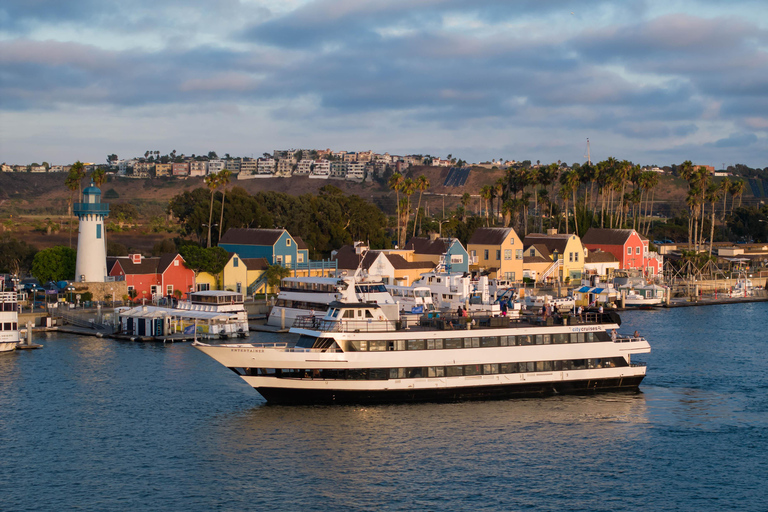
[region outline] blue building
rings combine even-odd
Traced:
[[[454,238],[436,238],[414,237],[405,245],[405,250],[413,250],[413,261],[432,261],[441,270],[454,273],[459,272],[464,273],[469,271],[469,257],[467,251],[458,239]]]
[[[288,269],[312,271],[335,270],[335,262],[327,261],[310,261],[308,248],[301,238],[292,236],[286,229],[232,228],[226,231],[217,245],[232,253],[238,253],[242,259],[255,258],[265,258],[270,265],[278,264]]]

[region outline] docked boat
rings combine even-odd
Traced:
[[[399,305],[400,313],[425,314],[436,311],[436,308],[433,302],[431,293],[429,287],[410,286],[412,287],[393,285],[385,285],[386,290],[389,292],[395,302]]]
[[[616,336],[621,320],[615,312],[600,313],[592,312],[557,323],[551,318],[514,319],[492,316],[423,318],[411,325],[397,316],[391,318],[379,304],[333,302],[324,318],[299,317],[290,332],[300,335],[296,344],[214,344],[194,343],[195,347],[236,373],[271,403],[286,404],[380,403],[385,402],[448,401],[471,399],[493,399],[602,391],[636,390],[646,373],[646,365],[631,363],[631,355],[651,352],[649,343],[642,337]]]
[[[0,292],[0,353],[5,353],[15,351],[20,340],[18,321],[18,301],[16,292],[6,292]]]
[[[341,300],[347,302],[373,301],[379,304],[396,304],[381,279],[358,275],[356,276],[330,277],[289,277],[281,279],[280,290],[275,305],[271,308],[267,321],[267,325],[284,328],[290,328],[298,316],[324,316],[332,302]]]
[[[245,308],[243,294],[231,291],[208,290],[189,293],[188,300],[178,302],[175,307],[145,306],[117,308],[118,317],[122,333],[147,338],[163,338],[177,334],[199,334],[203,337],[227,338],[232,337],[247,337],[249,330],[247,312]]]
[[[666,288],[653,284],[649,285],[632,288],[627,291],[624,300],[625,307],[639,307],[659,305],[662,304],[665,298]]]

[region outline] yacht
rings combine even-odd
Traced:
[[[642,307],[659,305],[663,303],[666,295],[666,288],[658,285],[651,284],[649,285],[636,287],[628,290],[624,298],[624,303],[625,307]]]
[[[247,344],[208,344],[197,342],[192,345],[236,373],[272,404],[326,404],[443,401],[544,396],[565,393],[589,393],[599,391],[637,390],[646,373],[645,364],[631,363],[631,355],[651,352],[649,342],[641,337],[616,335],[622,321],[616,312],[592,312],[558,321],[531,315],[518,319],[490,316],[453,317],[446,313],[437,318],[422,317],[415,323],[404,322],[395,308],[393,317],[378,304],[370,302],[331,302],[323,318],[300,317],[290,331],[299,335],[297,343]]]
[[[116,309],[122,333],[149,338],[164,338],[170,335],[179,333],[192,334],[196,332],[205,337],[227,338],[232,337],[247,337],[249,330],[247,312],[244,305],[243,294],[232,291],[209,290],[189,293],[187,301],[179,301],[174,307],[152,306],[142,306],[120,308]]]
[[[20,340],[18,322],[18,301],[16,292],[10,292],[0,291],[0,353],[15,351]]]
[[[290,328],[298,316],[323,316],[327,311],[330,303],[339,300],[348,302],[371,301],[381,304],[395,305],[395,302],[381,280],[356,273],[356,276],[328,277],[289,277],[281,279],[280,290],[276,302],[270,311],[267,321],[267,325],[284,328]]]
[[[427,314],[436,310],[429,287],[411,286],[385,285],[386,290],[389,292],[395,302],[399,305],[400,313]]]

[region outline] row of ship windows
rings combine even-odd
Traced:
[[[379,380],[421,378],[433,378],[542,372],[581,370],[603,368],[624,367],[629,366],[623,357],[607,358],[505,363],[480,364],[426,367],[351,369],[281,369],[259,368],[235,368],[236,372],[241,375],[252,376],[267,376],[279,378],[345,380]]]
[[[18,327],[16,322],[3,322],[5,323],[0,323],[0,331],[13,331],[17,330]]]
[[[311,310],[315,310],[324,315],[324,314],[328,307],[327,303],[319,303],[304,301],[287,300],[283,299],[277,299],[276,306],[288,308],[298,309],[310,311]]]
[[[18,304],[15,302],[4,302],[0,303],[0,311],[7,312],[13,312],[18,311]]]
[[[537,335],[495,336],[460,338],[398,340],[349,340],[348,351],[372,351],[415,350],[450,349],[494,347],[582,343],[610,341],[611,337],[604,330],[599,332],[542,334]]]

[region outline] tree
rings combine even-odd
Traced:
[[[290,276],[290,270],[280,265],[277,264],[273,265],[269,265],[266,270],[265,273],[267,277],[267,285],[274,289],[279,286],[283,278]]]
[[[100,187],[106,180],[106,174],[103,168],[96,168],[91,174],[91,181],[96,185],[94,186]]]
[[[714,239],[715,211],[715,203],[720,200],[720,196],[723,192],[722,189],[718,186],[714,184],[710,184],[707,190],[706,200],[711,204],[711,220],[710,233],[709,256],[711,259]]]
[[[75,276],[76,256],[76,251],[68,247],[60,246],[56,246],[51,248],[40,251],[35,256],[32,263],[32,274],[42,283],[50,281],[73,280]]]
[[[216,287],[219,288],[220,275],[230,258],[229,254],[224,248],[220,247],[203,248],[194,244],[187,244],[179,248],[179,252],[184,259],[187,266],[197,273],[206,272],[214,276],[216,280]]]
[[[388,182],[389,189],[396,191],[396,203],[397,211],[396,209],[397,227],[398,247],[402,247],[400,239],[400,206],[399,193],[401,189],[402,185],[404,181],[404,177],[399,172],[393,173]]]
[[[730,193],[732,197],[731,213],[733,210],[733,201],[737,196],[739,199],[739,207],[741,207],[741,198],[745,190],[746,183],[742,180],[738,180],[731,183],[730,188]]]
[[[227,168],[221,170],[218,174],[219,185],[221,186],[222,190],[222,199],[220,219],[219,226],[219,241],[224,233],[224,209],[226,190],[226,186],[230,183],[231,173]]]
[[[423,192],[429,188],[430,184],[429,180],[424,175],[420,175],[416,181],[416,187],[419,191],[419,199],[416,211],[417,216],[420,209],[420,205],[423,193]],[[416,218],[414,221],[413,237],[417,236],[416,235]]]
[[[207,238],[207,247],[210,248],[211,246],[211,235],[212,221],[214,198],[214,194],[216,189],[219,185],[218,174],[210,174],[205,177],[204,181],[210,192],[209,218],[207,226],[208,235]]]
[[[492,192],[491,193],[492,188],[488,185],[484,185],[480,191],[480,195],[483,201],[483,204],[485,209],[486,227],[489,227],[488,202],[490,201]]]

